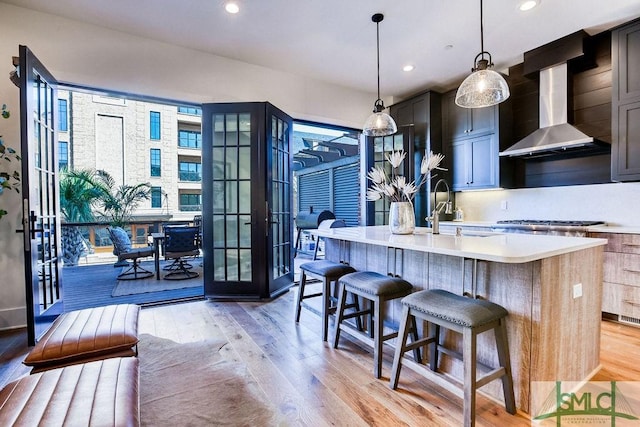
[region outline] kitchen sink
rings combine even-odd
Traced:
[[[480,231],[464,230],[461,232],[461,236],[466,237],[489,237],[504,234],[500,233],[488,231]],[[415,234],[432,234],[432,228],[416,228]],[[455,230],[448,230],[444,231],[440,231],[440,235],[451,236],[456,236]]]
[[[462,237],[489,237],[499,235],[500,233],[491,232],[473,231],[462,231],[461,234]],[[455,231],[451,232],[449,231],[445,231],[447,232],[441,232],[442,235],[456,236],[456,235]]]

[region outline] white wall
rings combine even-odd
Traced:
[[[18,45],[27,45],[59,81],[118,91],[195,103],[216,102],[268,101],[297,119],[315,121],[356,128],[360,128],[370,113],[376,94],[360,92],[318,81],[142,38],[22,8],[0,3],[0,77],[0,105],[6,103],[13,114],[9,120],[0,119],[0,133],[7,144],[19,150],[19,90],[7,78],[13,68],[11,58],[18,55]],[[0,285],[0,329],[24,325],[26,321],[25,310],[24,273],[22,236],[14,231],[21,226],[21,199],[19,195],[5,192],[0,198],[0,204],[10,212],[0,222],[0,237],[2,249],[0,253],[0,270],[2,274]]]
[[[545,219],[568,220],[598,220],[607,222],[611,225],[636,227],[640,225],[640,183],[613,183],[606,184],[526,189],[467,192],[456,193],[456,205],[463,209],[466,221],[494,221],[504,219]],[[506,210],[502,210],[502,202],[506,202]]]
[[[358,92],[349,89],[150,40],[0,3],[0,77],[0,104],[6,103],[13,113],[9,120],[0,120],[0,132],[7,144],[19,149],[19,91],[7,78],[12,69],[10,57],[18,55],[18,44],[26,44],[60,81],[95,87],[190,102],[217,102],[268,101],[297,118],[359,128],[370,112],[375,94]],[[457,193],[456,202],[465,210],[465,220],[484,221],[520,218],[580,219],[603,220],[618,225],[640,225],[640,184],[608,184],[600,185]],[[2,274],[0,285],[0,329],[25,325],[24,268],[22,258],[22,235],[14,232],[21,227],[20,195],[5,192],[0,198],[1,205],[11,212],[0,221],[0,270]],[[507,211],[500,209],[502,200],[507,202]]]

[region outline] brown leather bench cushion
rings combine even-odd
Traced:
[[[138,391],[139,377],[138,358],[114,358],[50,370],[21,378],[6,385],[0,392],[0,425],[7,426],[139,426],[139,398]]]
[[[23,363],[34,368],[31,372],[37,372],[42,370],[111,357],[128,356],[133,356],[137,354],[133,347],[138,343],[138,320],[140,307],[132,304],[120,304],[68,312],[58,317],[25,359]]]

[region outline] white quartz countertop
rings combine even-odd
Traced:
[[[592,232],[610,233],[631,234],[640,234],[640,226],[629,226],[607,225],[599,225],[597,226],[591,226],[587,228],[587,231]]]
[[[604,245],[608,243],[606,239],[537,235],[513,233],[498,233],[475,231],[468,231],[461,236],[442,233],[433,235],[430,228],[417,228],[413,234],[405,235],[397,235],[390,233],[388,226],[371,226],[369,227],[352,227],[312,230],[312,234],[323,237],[382,246],[464,257],[488,261],[507,263],[524,263],[576,251]]]
[[[626,226],[611,224],[606,224],[602,225],[586,226],[586,231],[591,232],[612,233],[629,234],[640,234],[640,226]],[[501,225],[493,221],[459,221],[461,222],[453,221],[441,221],[439,226],[452,227],[450,226],[459,227],[464,227],[485,228],[498,227]]]

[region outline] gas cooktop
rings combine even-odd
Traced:
[[[603,221],[592,221],[570,220],[518,220],[500,220],[496,222],[499,224],[526,225],[556,226],[569,227],[585,227],[589,226],[605,224]]]

